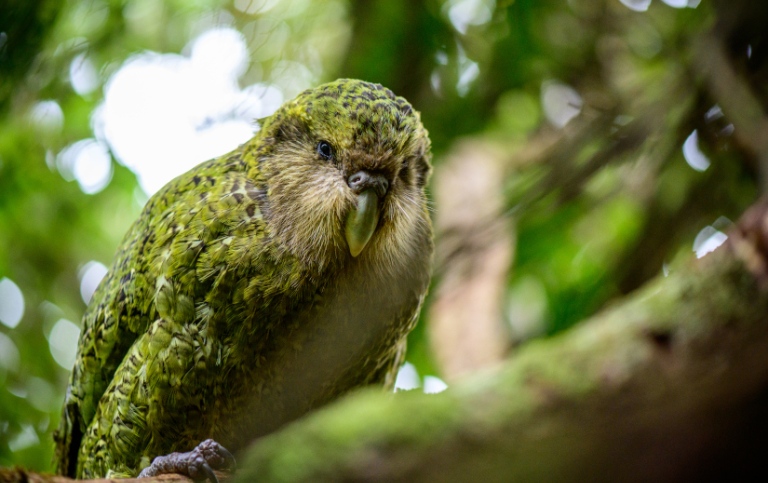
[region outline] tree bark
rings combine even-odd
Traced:
[[[704,258],[678,268],[618,304],[559,336],[527,345],[498,371],[476,375],[435,396],[411,392],[384,397],[373,391],[351,396],[255,443],[241,459],[236,481],[432,481],[689,481],[733,477],[761,467],[766,445],[768,380],[768,201],[750,208],[724,245]]]

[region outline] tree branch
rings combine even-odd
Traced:
[[[765,403],[768,398],[768,293],[766,289],[768,244],[768,203],[763,202],[750,209],[724,245],[710,255],[653,282],[629,298],[558,337],[527,345],[498,371],[475,376],[436,396],[412,392],[385,397],[375,392],[359,393],[257,442],[243,459],[235,481],[560,481],[670,481],[709,478],[721,471],[731,476],[750,463],[758,467],[765,452]]]
[[[71,483],[77,481],[87,481],[90,483],[194,483],[193,480],[186,476],[177,474],[171,474],[148,478],[108,479],[76,480],[66,477],[55,475],[31,472],[20,468],[0,468],[0,483]],[[224,472],[214,471],[220,483],[227,483],[229,480],[229,474]]]

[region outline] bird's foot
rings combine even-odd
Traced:
[[[235,459],[229,451],[212,439],[206,439],[191,451],[183,453],[173,453],[155,458],[150,465],[141,471],[139,478],[149,477],[164,474],[177,473],[186,475],[196,481],[209,481],[218,483],[218,479],[214,473],[213,469],[235,469]]]

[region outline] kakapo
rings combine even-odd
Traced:
[[[407,101],[378,84],[344,78],[303,92],[262,121],[258,134],[232,152],[203,163],[173,180],[151,198],[121,243],[112,265],[86,309],[75,363],[67,391],[63,415],[55,436],[58,473],[75,477],[132,476],[178,471],[199,479],[212,476],[211,469],[232,464],[230,452],[359,386],[380,385],[391,388],[403,359],[407,334],[414,326],[428,286],[433,245],[425,188],[430,172],[430,140],[418,114]]]

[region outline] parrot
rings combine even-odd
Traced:
[[[404,362],[407,335],[415,327],[429,284],[434,246],[426,188],[431,172],[431,144],[419,114],[408,101],[379,84],[352,79],[341,79],[302,92],[263,120],[254,136],[231,152],[202,163],[174,179],[151,196],[119,246],[115,258],[86,308],[60,422],[54,434],[56,473],[77,478],[130,477],[180,472],[198,480],[217,480],[213,470],[233,468],[235,454],[252,441],[355,389],[366,386],[393,387],[398,369]]]

